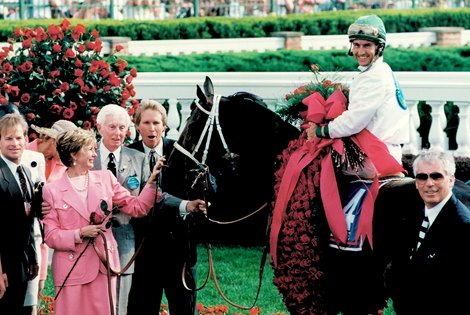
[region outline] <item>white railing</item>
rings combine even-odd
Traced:
[[[193,101],[197,100],[196,91],[196,85],[202,86],[207,75],[213,81],[215,93],[226,96],[241,91],[249,92],[260,96],[272,110],[276,109],[285,95],[296,88],[313,80],[313,75],[307,72],[225,73],[194,73],[140,73],[134,82],[138,99],[152,98],[161,101],[168,100],[170,106],[168,115],[169,137],[176,138],[183,125],[190,113],[189,107]],[[421,147],[421,138],[417,131],[420,123],[417,107],[418,101],[424,101],[432,107],[432,121],[429,139],[431,146],[448,149],[448,139],[444,130],[447,122],[444,112],[444,106],[447,101],[453,101],[455,105],[459,107],[459,123],[456,140],[458,147],[454,152],[456,156],[470,156],[470,72],[396,72],[396,76],[401,85],[410,110],[410,121],[411,141],[403,148],[406,153],[416,154]],[[353,72],[344,72],[340,73],[323,73],[327,77],[348,84],[354,74]],[[176,107],[178,102],[182,105],[181,120]]]

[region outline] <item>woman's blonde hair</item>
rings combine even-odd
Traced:
[[[73,165],[74,159],[71,155],[78,153],[84,146],[91,145],[96,145],[96,140],[95,133],[92,131],[79,128],[78,129],[66,131],[59,134],[57,138],[57,151],[59,155],[60,159],[65,166],[69,167]]]

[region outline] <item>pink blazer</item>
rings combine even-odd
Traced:
[[[54,250],[52,262],[52,273],[55,286],[60,286],[75,262],[88,243],[88,238],[80,244],[75,243],[75,234],[78,229],[90,224],[90,216],[93,211],[103,219],[104,214],[100,207],[101,201],[107,202],[108,210],[112,210],[113,204],[118,206],[122,212],[135,217],[145,216],[153,206],[156,195],[156,188],[146,185],[138,197],[130,195],[127,189],[121,186],[113,175],[107,170],[101,171],[89,171],[89,181],[86,205],[73,188],[66,174],[56,180],[45,185],[43,191],[43,199],[51,205],[51,212],[44,218],[45,230],[45,240],[47,245]],[[66,285],[86,284],[94,280],[100,271],[105,273],[107,272],[91,244],[85,251],[67,280]],[[119,270],[119,256],[117,250],[117,245],[110,227],[105,233],[111,265],[114,269]],[[97,237],[96,243],[100,251],[104,254],[104,243],[101,237]]]

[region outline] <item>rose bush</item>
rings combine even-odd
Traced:
[[[34,29],[25,27],[16,29],[9,40],[9,46],[2,48],[0,52],[0,103],[4,104],[8,102],[16,104],[29,123],[49,128],[56,120],[66,119],[85,129],[94,128],[96,123],[96,115],[102,106],[112,103],[126,107],[131,117],[139,103],[131,98],[136,95],[132,81],[137,75],[136,69],[129,67],[127,62],[119,57],[114,53],[107,57],[102,56],[103,45],[96,30],[88,32],[84,26],[80,24],[72,26],[69,20],[65,19],[58,25],[50,25],[46,30],[41,27]],[[116,52],[123,48],[118,46]],[[31,139],[36,136],[31,134]]]

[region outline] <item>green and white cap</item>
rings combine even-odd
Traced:
[[[376,15],[369,15],[360,17],[352,24],[350,26],[348,30],[348,35],[350,42],[359,39],[371,41],[376,43],[386,45],[386,32],[384,24],[382,20]]]

